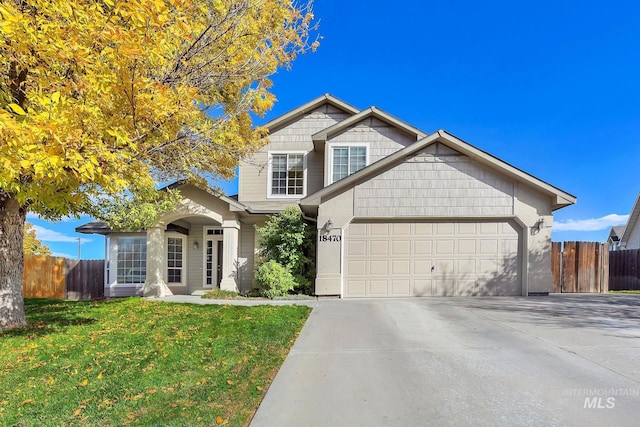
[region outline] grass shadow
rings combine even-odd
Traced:
[[[118,300],[80,301],[66,301],[54,299],[44,299],[26,298],[24,301],[25,309],[27,316],[27,326],[0,331],[0,338],[7,337],[26,337],[33,338],[49,334],[58,332],[66,328],[75,326],[93,324],[96,320],[93,313],[103,304],[118,304]]]

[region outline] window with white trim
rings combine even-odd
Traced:
[[[332,147],[332,160],[331,183],[335,182],[365,167],[367,162],[367,146],[338,146],[336,147]]]
[[[270,191],[269,195],[273,197],[303,197],[305,194],[305,158],[304,153],[276,153],[270,155]]]
[[[146,278],[146,237],[118,237],[117,264],[117,282],[121,284],[123,283],[130,284],[137,284],[144,283]]]
[[[183,237],[168,237],[167,242],[167,279],[168,283],[182,283],[183,257]]]

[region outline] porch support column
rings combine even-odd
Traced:
[[[220,289],[238,292],[237,277],[238,252],[239,244],[239,237],[240,223],[236,220],[225,220],[222,222],[223,232],[223,250],[222,273],[222,279],[220,283]]]
[[[147,236],[146,271],[146,278],[143,290],[143,297],[162,297],[172,294],[164,280],[164,272],[166,263],[165,256],[166,253],[164,241],[164,226],[151,227],[147,231]]]

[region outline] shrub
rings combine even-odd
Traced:
[[[260,265],[256,271],[256,280],[260,288],[262,295],[271,299],[284,296],[289,292],[293,290],[296,284],[294,277],[289,271],[289,270],[274,260],[271,260],[261,265]]]
[[[264,262],[274,260],[289,271],[293,277],[296,291],[312,294],[313,288],[312,283],[314,275],[312,259],[315,247],[315,230],[306,223],[298,206],[289,206],[280,213],[269,218],[264,227],[256,227],[259,236],[260,256]]]

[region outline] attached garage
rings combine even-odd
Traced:
[[[513,296],[549,293],[554,288],[550,268],[551,230],[554,211],[575,202],[575,197],[508,164],[443,131],[439,131],[301,200],[300,205],[307,216],[317,218],[318,229],[316,294],[346,297],[475,296]]]
[[[521,278],[522,258],[519,227],[511,221],[466,221],[444,222],[353,222],[346,227],[344,251],[344,282],[343,296],[348,297],[429,296],[436,295],[448,296],[499,295],[522,295],[522,282]]]

